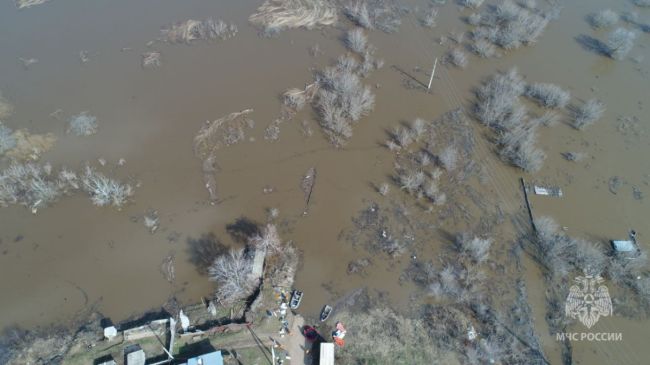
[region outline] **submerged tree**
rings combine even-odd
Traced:
[[[232,249],[227,253],[216,258],[213,263],[208,269],[209,279],[217,283],[217,295],[220,301],[226,305],[230,305],[240,300],[246,299],[250,295],[255,288],[256,280],[251,277],[252,265],[252,259],[246,253],[244,249]]]

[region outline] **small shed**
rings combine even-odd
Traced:
[[[253,262],[252,269],[250,275],[251,279],[254,280],[261,279],[263,275],[264,265],[265,260],[266,256],[266,249],[255,249],[253,255]]]
[[[611,243],[613,250],[617,253],[632,253],[636,252],[636,245],[634,241],[632,240],[612,240]]]
[[[125,365],[145,365],[146,360],[146,356],[144,352],[139,345],[131,345],[124,349],[125,355]]]
[[[335,360],[334,353],[334,343],[324,342],[320,344],[320,357],[319,364],[322,365],[334,365],[334,358]]]
[[[223,359],[221,351],[217,351],[205,354],[192,358],[188,359],[186,365],[223,365]]]

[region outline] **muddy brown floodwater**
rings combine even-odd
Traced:
[[[618,1],[567,1],[559,19],[551,24],[537,43],[487,61],[471,55],[466,70],[439,68],[430,94],[405,88],[397,67],[427,83],[426,69],[446,48],[435,41],[442,35],[467,29],[460,16],[471,14],[450,3],[443,7],[435,29],[421,28],[412,14],[405,17],[398,33],[370,32],[369,39],[386,65],[365,79],[376,95],[376,108],[354,128],[354,135],[344,149],[333,149],[321,132],[309,107],[282,125],[279,141],[264,140],[264,128],[280,116],[282,92],[291,87],[302,87],[313,80],[311,70],[323,68],[346,51],[340,39],[346,27],[282,31],[277,38],[261,38],[247,20],[260,1],[109,1],[79,2],[54,0],[19,12],[10,1],[0,2],[0,91],[14,105],[15,115],[3,122],[12,129],[27,128],[34,133],[54,133],[59,140],[40,160],[76,168],[105,158],[108,170],[138,183],[134,202],[120,210],[94,207],[82,194],[66,197],[35,215],[20,205],[0,209],[0,328],[13,324],[31,327],[66,321],[91,304],[116,321],[158,306],[171,296],[191,303],[212,290],[212,286],[190,261],[190,241],[212,232],[224,242],[230,242],[225,226],[242,216],[265,223],[267,208],[278,208],[282,237],[294,241],[304,254],[295,285],[306,292],[301,311],[312,315],[340,295],[360,286],[387,292],[394,306],[408,306],[413,287],[398,281],[410,253],[395,262],[375,256],[366,276],[346,275],[348,262],[369,254],[342,241],[338,234],[351,226],[351,218],[372,201],[408,199],[396,186],[385,199],[376,193],[372,185],[388,181],[393,169],[393,154],[381,145],[392,126],[418,117],[431,120],[454,108],[470,106],[472,88],[488,75],[515,65],[527,80],[556,83],[570,90],[574,99],[598,98],[606,104],[605,117],[585,131],[576,131],[565,124],[541,130],[540,145],[548,155],[544,168],[532,176],[499,162],[475,123],[480,163],[488,170],[489,183],[478,186],[480,193],[496,198],[507,213],[522,209],[518,177],[560,186],[565,193],[561,199],[532,197],[534,215],[551,215],[573,235],[607,244],[607,239],[624,237],[629,228],[636,228],[642,248],[650,250],[650,158],[650,119],[650,36],[640,33],[631,54],[637,61],[613,61],[585,50],[574,40],[580,33],[604,37],[605,31],[594,32],[583,19],[587,13],[609,7],[616,11],[634,10],[647,20],[650,12]],[[218,151],[217,187],[222,202],[211,206],[201,172],[201,162],[193,154],[192,139],[203,123],[249,107],[255,110],[250,116],[256,123],[244,142]],[[650,322],[629,320],[615,314],[596,324],[595,331],[623,333],[623,342],[608,343],[574,342],[574,359],[581,364],[643,364],[650,355],[643,341],[650,332]],[[160,27],[190,18],[203,19],[210,15],[238,25],[239,33],[232,39],[191,44],[146,43],[159,37]],[[526,262],[528,289],[542,344],[553,364],[560,361],[555,339],[545,331],[544,284],[535,263]],[[98,117],[100,132],[87,138],[65,134],[67,117],[85,110]],[[308,214],[303,217],[304,197],[299,182],[312,165],[318,172]],[[416,254],[433,258],[443,242],[434,229]],[[154,69],[140,67],[142,52],[161,51],[161,67]],[[153,235],[143,226],[143,216],[150,208],[158,212],[161,226]],[[175,261],[175,280],[170,284],[161,273],[161,264],[171,253]],[[578,163],[565,161],[560,153],[569,151],[586,152],[589,157]],[[624,181],[616,195],[608,191],[608,180],[617,175]],[[306,138],[300,130],[304,119],[316,133]],[[25,68],[18,58],[37,58],[39,62]],[[316,43],[323,53],[313,58],[308,51]],[[620,117],[637,117],[636,121],[621,127]],[[426,1],[405,1],[405,5],[425,7]],[[64,110],[60,121],[49,115],[58,109]],[[88,62],[80,62],[79,52],[87,50]],[[634,186],[646,197],[639,200],[633,194]],[[266,186],[275,188],[272,194],[263,193]],[[456,233],[454,225],[442,228]],[[123,157],[125,166],[115,166]]]

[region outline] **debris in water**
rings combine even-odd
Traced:
[[[633,186],[633,195],[634,199],[639,201],[643,200],[643,193],[637,186]]]
[[[19,59],[23,65],[24,68],[28,70],[31,65],[38,63],[39,60],[35,58],[21,58],[23,57],[19,58]]]
[[[142,67],[147,68],[152,68],[159,67],[161,64],[160,58],[162,53],[158,52],[146,52],[142,54]]]
[[[552,187],[543,187],[535,185],[533,187],[533,191],[536,195],[549,196],[558,197],[562,197],[563,193],[561,189],[560,188]]]
[[[83,50],[79,52],[79,56],[81,63],[86,63],[90,60],[89,57],[89,52]]]
[[[365,268],[366,268],[371,264],[371,260],[368,258],[361,258],[356,260],[349,262],[347,270],[348,275],[349,274],[359,274],[364,275],[365,273]]]
[[[62,116],[63,112],[63,110],[62,109],[58,109],[53,112],[49,114],[50,117],[57,120],[60,120]]]
[[[56,137],[52,133],[42,134],[30,134],[25,128],[14,132],[12,136],[15,140],[15,144],[13,148],[6,151],[6,156],[12,159],[23,161],[29,160],[36,161],[40,159],[41,155],[51,149],[56,141]]]
[[[189,19],[181,23],[175,24],[168,28],[163,29],[161,32],[165,40],[171,43],[190,43],[195,40],[211,40],[219,38],[224,40],[232,37],[236,35],[238,31],[236,25],[232,24],[228,25],[223,21],[219,19],[208,18],[208,19],[201,21]]]
[[[161,264],[160,269],[161,272],[163,276],[169,283],[173,283],[175,279],[175,274],[174,263],[175,259],[173,254],[169,254],[168,256],[164,258]]]
[[[311,167],[307,172],[303,178],[301,184],[301,189],[303,190],[305,197],[305,209],[303,214],[306,214],[311,198],[313,190],[315,183],[316,175],[316,171],[315,167]]]
[[[622,186],[623,182],[621,178],[617,176],[611,176],[608,182],[608,186],[609,190],[611,193],[616,195],[621,186]]]
[[[15,0],[15,4],[18,9],[30,8],[30,7],[42,4],[50,0]]]
[[[126,164],[126,160],[124,158],[120,158],[117,163],[118,166],[124,166]]]
[[[159,227],[159,221],[158,212],[154,210],[149,210],[144,216],[144,224],[151,234],[154,234]]]
[[[202,170],[204,183],[205,188],[208,190],[211,204],[215,204],[217,202],[218,198],[216,183],[216,176],[217,168],[215,158],[216,157],[212,155],[203,160],[202,166]]]
[[[194,138],[194,145],[195,153],[200,159],[205,159],[216,152],[220,147],[227,146],[243,141],[245,137],[244,127],[253,128],[254,122],[245,116],[253,112],[253,109],[246,109],[239,112],[232,113],[226,116],[211,122],[207,121]]]
[[[279,125],[282,123],[282,119],[275,119],[274,121],[269,124],[265,130],[265,133],[264,138],[267,140],[275,141],[279,139],[280,133],[280,129]]]
[[[249,21],[257,26],[263,27],[266,33],[276,33],[284,29],[296,28],[303,27],[308,29],[312,29],[318,26],[328,26],[337,23],[337,10],[332,1],[312,0],[266,0],[257,10],[257,12],[249,17]]]
[[[560,154],[568,161],[577,162],[583,161],[582,160],[587,157],[587,154],[583,152],[564,152]]]

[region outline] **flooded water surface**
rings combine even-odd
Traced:
[[[275,221],[284,240],[291,240],[302,253],[295,285],[306,292],[301,311],[314,317],[324,305],[361,286],[385,294],[390,305],[407,310],[414,300],[427,301],[422,290],[401,277],[412,260],[435,259],[456,233],[476,227],[483,213],[498,205],[507,218],[526,216],[519,178],[540,185],[561,187],[562,198],[530,196],[534,216],[552,216],[567,233],[607,247],[610,239],[625,239],[629,229],[635,229],[641,249],[650,249],[650,159],[650,123],[647,109],[650,105],[650,36],[640,31],[629,57],[618,62],[586,50],[575,38],[582,35],[604,38],[608,31],[594,31],[584,19],[587,13],[609,7],[618,12],[637,11],[641,20],[650,21],[650,8],[635,8],[631,2],[599,1],[565,1],[559,19],[552,21],[537,43],[486,60],[469,54],[466,69],[439,64],[430,94],[413,83],[427,83],[433,60],[446,52],[449,43],[441,44],[440,38],[468,30],[463,18],[472,13],[450,2],[440,8],[437,25],[431,29],[420,26],[418,9],[428,9],[430,1],[404,1],[407,10],[398,32],[389,34],[376,30],[367,34],[384,66],[362,80],[376,96],[374,110],[354,125],[353,135],[341,149],[333,147],[317,123],[319,116],[310,106],[279,124],[279,139],[265,139],[266,127],[283,116],[282,93],[289,88],[301,88],[314,81],[314,72],[334,63],[346,50],[342,39],[350,24],[342,16],[336,26],[281,31],[276,37],[264,37],[247,21],[262,1],[201,1],[197,0],[95,1],[53,0],[32,8],[17,10],[11,0],[0,3],[0,90],[15,112],[1,122],[9,128],[56,136],[54,145],[39,161],[80,170],[88,163],[107,175],[129,182],[134,188],[133,201],[120,209],[94,206],[83,192],[64,197],[35,213],[18,204],[0,209],[0,328],[15,325],[31,328],[67,322],[91,306],[116,322],[156,308],[173,296],[183,303],[197,302],[215,289],[196,265],[192,249],[210,233],[227,245],[236,244],[226,228],[240,217],[266,224],[271,207],[279,210]],[[469,117],[469,126],[476,140],[474,161],[483,169],[469,184],[490,209],[473,209],[471,218],[439,219],[393,182],[396,155],[383,145],[394,127],[419,117],[429,121],[460,107],[470,115],[474,87],[491,74],[514,66],[527,81],[556,83],[571,92],[573,103],[597,97],[606,105],[604,115],[597,123],[581,132],[568,126],[568,112],[562,112],[558,126],[540,128],[537,145],[548,155],[541,171],[531,174],[509,166],[497,157],[487,129]],[[623,333],[623,342],[573,342],[573,361],[582,364],[644,364],[649,354],[644,345],[650,322],[618,316],[614,305],[614,314],[598,322],[592,331]],[[368,251],[346,238],[355,227],[354,219],[374,202],[388,210],[408,210],[404,225],[417,224],[413,245],[397,259]],[[215,167],[218,202],[212,205],[205,186],[201,160],[195,156],[193,138],[205,123],[244,109],[254,109],[249,116],[254,122],[242,142],[217,150]],[[174,44],[159,41],[161,28],[181,21],[215,17],[236,25],[239,32],[231,39]],[[558,343],[546,324],[545,284],[536,262],[526,259],[523,263],[529,298],[542,346],[552,364],[561,363]],[[69,117],[85,111],[97,117],[98,133],[84,138],[66,133]],[[308,208],[300,181],[312,166],[318,171]],[[495,238],[505,253],[516,240],[516,229],[503,228]],[[372,262],[363,275],[348,275],[349,262],[368,257]],[[140,64],[144,52],[160,52],[160,67],[146,68]],[[159,218],[159,227],[153,234],[144,226],[145,215],[153,210]],[[175,278],[167,281],[162,262],[173,257]],[[580,152],[586,156],[579,162],[567,161],[561,153]],[[376,191],[380,183],[391,185],[386,197]],[[457,199],[471,200],[464,192]],[[613,298],[618,292],[608,283]],[[39,60],[26,66],[22,60]],[[581,331],[579,322],[569,328]],[[0,166],[11,165],[5,157]]]

